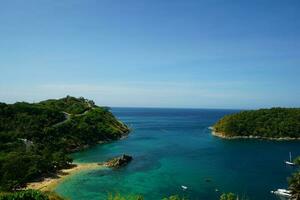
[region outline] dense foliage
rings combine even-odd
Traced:
[[[114,194],[109,194],[108,198],[106,199],[109,200],[144,200],[143,196],[139,195],[129,195],[125,196],[118,193]]]
[[[228,115],[223,118],[214,125],[214,131],[227,137],[240,136],[255,136],[269,138],[278,138],[285,137],[296,138],[300,138],[300,109],[294,108],[273,108],[271,109],[262,109],[254,111],[244,111],[236,114]]]
[[[293,199],[300,199],[300,171],[299,171],[295,173],[289,178],[289,189],[291,192]]]
[[[39,105],[41,105],[44,107],[57,110],[64,111],[71,114],[80,114],[91,108],[89,107],[91,107],[95,106],[93,101],[84,99],[83,97],[78,98],[67,96],[67,97],[58,101],[55,99],[51,99],[44,101],[40,102]]]
[[[63,200],[63,198],[52,192],[43,192],[35,190],[26,190],[22,191],[19,191],[11,193],[0,193],[0,200]]]
[[[220,196],[220,200],[237,200],[238,199],[236,195],[233,193],[225,193]]]
[[[188,199],[184,197],[180,197],[179,195],[172,195],[172,196],[165,198],[161,199],[164,200],[188,200]]]
[[[59,100],[50,100],[35,104],[24,103],[6,104],[0,102],[0,190],[5,191],[13,190],[18,188],[27,182],[39,177],[44,174],[48,174],[69,166],[71,160],[66,153],[76,150],[79,150],[89,145],[93,145],[100,141],[106,141],[120,138],[123,135],[128,133],[128,128],[111,114],[108,109],[96,106],[92,102],[82,98],[67,97]]]
[[[125,196],[118,193],[114,194],[110,194],[107,199],[110,200],[144,200],[144,197],[140,195],[129,195]],[[172,195],[172,196],[161,199],[164,200],[188,200],[188,199],[184,197],[180,197],[179,195]]]

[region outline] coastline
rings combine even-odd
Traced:
[[[104,167],[104,165],[103,164],[95,163],[76,163],[78,164],[74,164],[74,167],[67,169],[60,170],[58,173],[54,174],[54,176],[45,178],[43,178],[40,180],[33,182],[28,183],[25,189],[33,189],[43,191],[54,191],[57,186],[66,179],[80,172],[88,170],[100,169]]]
[[[106,166],[106,162],[102,162],[100,163],[72,163],[72,167],[71,168],[63,169],[59,171],[51,176],[43,177],[35,181],[27,183],[25,187],[22,189],[30,189],[39,190],[45,192],[51,192],[55,190],[58,185],[68,178],[80,172],[85,171],[98,169],[105,168]],[[71,152],[74,152],[81,151],[90,148],[90,145],[87,145],[80,148],[76,149]],[[118,140],[126,139],[128,136],[130,131],[128,131],[127,134],[122,135]],[[109,140],[105,141],[98,141],[98,144],[104,144],[112,141],[114,140]]]
[[[211,131],[212,129],[211,134],[214,136],[224,139],[232,140],[237,139],[257,139],[266,140],[283,141],[296,141],[300,140],[300,138],[283,137],[276,138],[270,137],[252,136],[254,135],[246,136],[225,136],[225,134],[223,133],[219,133],[215,131],[212,128]]]

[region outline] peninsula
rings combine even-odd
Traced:
[[[219,120],[212,128],[212,134],[219,137],[228,139],[249,138],[265,139],[286,140],[291,140],[300,139],[300,108],[273,108],[271,109],[262,109],[258,110],[244,111],[234,114],[228,115]]]
[[[129,128],[123,123],[116,119],[107,107],[102,107],[95,105],[95,103],[82,97],[78,98],[68,96],[59,100],[53,99],[44,101],[37,103],[32,103],[20,102],[13,104],[0,103],[0,191],[13,191],[24,187],[28,183],[34,181],[39,178],[56,173],[73,166],[72,159],[67,155],[71,152],[81,150],[95,144],[118,139],[129,134]],[[82,168],[98,167],[95,165],[83,165],[75,167],[73,170],[67,172],[72,172]]]

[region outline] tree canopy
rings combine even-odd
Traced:
[[[293,138],[300,138],[300,108],[273,108],[271,109],[263,109],[251,111],[243,111],[239,113],[234,114],[225,116],[214,125],[214,131],[223,135],[226,137],[241,136],[254,136],[266,138],[282,138],[286,137]]]
[[[96,106],[92,101],[82,98],[68,97],[56,100],[49,100],[33,104],[22,102],[11,104],[0,103],[0,190],[5,191],[13,190],[22,186],[26,183],[44,174],[48,174],[69,166],[72,160],[67,153],[82,149],[87,146],[96,144],[100,141],[106,141],[118,139],[129,132],[128,127],[114,117],[112,113],[105,107]]]

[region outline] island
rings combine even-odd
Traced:
[[[26,187],[27,183],[31,182],[40,178],[50,176],[64,169],[72,168],[74,164],[68,153],[81,150],[96,144],[119,139],[125,136],[129,133],[129,128],[123,123],[114,117],[109,108],[98,106],[92,101],[82,97],[78,98],[68,96],[61,99],[52,99],[36,103],[32,103],[20,102],[12,104],[0,103],[0,191],[16,191],[22,188]],[[81,166],[74,169],[92,168],[97,167],[97,163]],[[35,195],[35,193],[29,192],[29,195]]]
[[[228,139],[249,138],[265,139],[286,140],[291,140],[300,139],[300,108],[273,108],[269,109],[249,110],[225,116],[216,123],[212,128],[212,134],[219,137]]]

